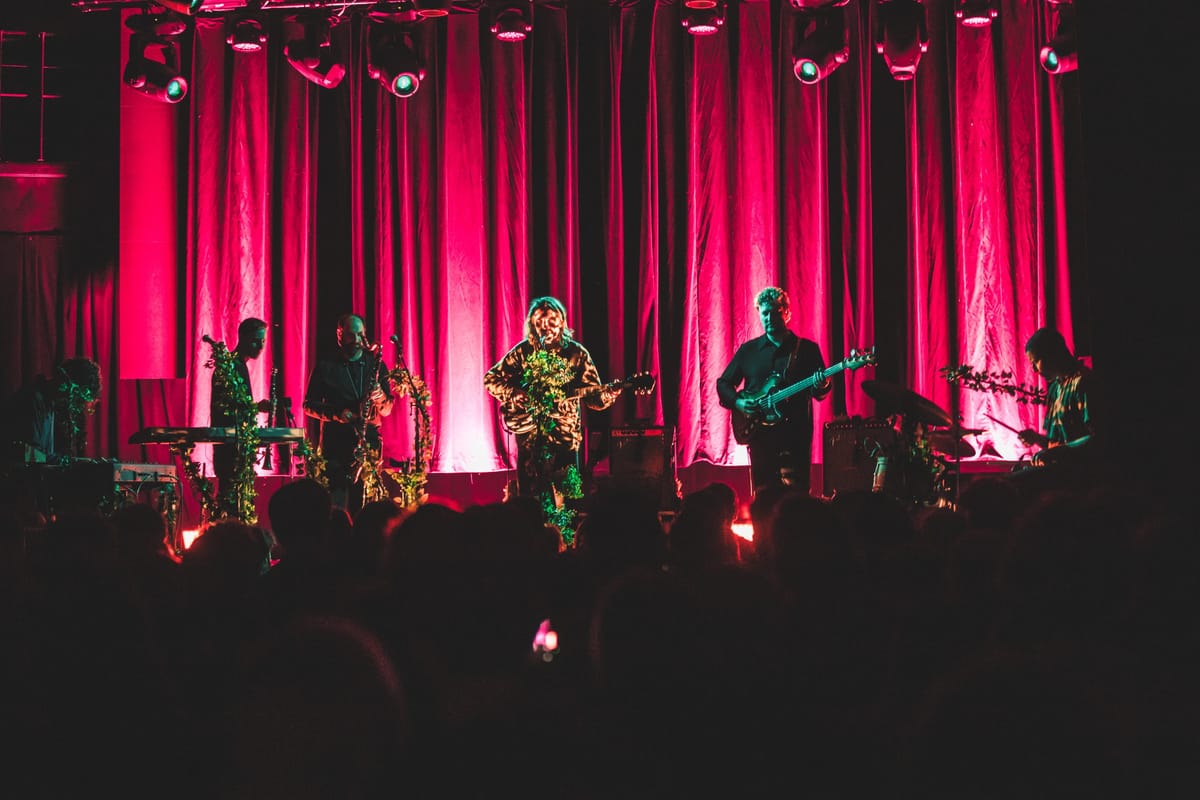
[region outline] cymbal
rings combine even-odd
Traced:
[[[948,426],[953,423],[949,414],[933,402],[906,388],[876,379],[863,380],[862,388],[871,398],[888,407],[892,411],[927,425]]]
[[[974,456],[976,451],[971,444],[960,438],[955,438],[950,432],[936,431],[926,434],[926,438],[930,443],[931,448],[935,451],[954,458],[959,459]]]

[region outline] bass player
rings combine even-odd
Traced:
[[[752,491],[756,492],[765,486],[783,484],[808,492],[810,488],[813,424],[812,401],[824,399],[832,390],[832,382],[825,372],[824,359],[817,342],[798,336],[788,328],[791,314],[789,295],[779,287],[768,286],[757,294],[754,302],[765,333],[741,344],[716,382],[720,405],[730,410],[735,439],[748,447],[751,470]],[[764,407],[763,401],[773,384],[792,384],[811,375],[812,387],[790,398],[778,407]]]

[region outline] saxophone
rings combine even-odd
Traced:
[[[372,447],[367,441],[368,424],[377,417],[377,409],[371,397],[379,383],[379,359],[380,345],[367,342],[365,347],[366,357],[372,359],[364,373],[370,375],[369,381],[364,381],[363,395],[360,399],[360,417],[356,424],[357,444],[354,453],[354,481],[362,483],[363,501],[368,502],[384,498],[386,494],[380,478],[380,468],[382,460],[382,448]]]

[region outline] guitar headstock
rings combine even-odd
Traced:
[[[877,361],[875,350],[875,346],[871,346],[868,350],[851,349],[850,354],[845,361],[846,368],[851,370],[870,365],[875,365]]]
[[[622,381],[617,382],[617,386],[630,389],[640,395],[646,395],[652,393],[656,386],[656,377],[651,372],[640,372],[632,375]]]

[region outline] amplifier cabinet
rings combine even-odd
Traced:
[[[887,457],[896,442],[896,433],[892,425],[886,420],[871,418],[854,417],[834,419],[824,425],[823,495],[829,497],[839,491],[868,490],[873,488],[877,457]]]
[[[609,456],[609,479],[611,484],[617,487],[644,491],[658,503],[660,510],[675,510],[679,500],[675,452],[675,431],[673,427],[655,426],[630,426],[626,427],[613,427],[610,431]]]

